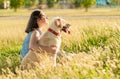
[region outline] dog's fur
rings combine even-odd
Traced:
[[[39,41],[39,45],[44,46],[51,47],[52,46],[56,47],[56,52],[54,53],[51,52],[47,55],[50,57],[50,61],[53,61],[53,63],[50,63],[54,65],[52,66],[56,66],[56,60],[57,52],[59,51],[61,43],[61,31],[63,31],[67,33],[69,33],[68,29],[70,25],[71,24],[69,24],[63,19],[59,17],[55,17],[52,22],[49,28],[51,30],[52,28],[52,32],[50,31],[49,30],[44,33],[43,36],[42,35]],[[36,53],[32,53],[35,51],[32,51],[28,53],[27,56],[26,55],[24,59],[23,57],[22,64],[22,65],[26,66],[28,63],[32,65],[32,62],[39,62],[36,55],[34,54]],[[54,34],[53,31],[57,33],[58,34]]]

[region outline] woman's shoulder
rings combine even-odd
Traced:
[[[35,29],[34,31],[33,29],[32,36],[38,36],[36,37],[40,36],[40,35],[39,31]]]

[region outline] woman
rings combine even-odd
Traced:
[[[21,60],[25,57],[29,50],[38,50],[40,48],[46,50],[48,51],[46,52],[55,52],[55,49],[51,47],[47,47],[39,46],[38,44],[38,40],[39,40],[42,33],[42,29],[46,24],[47,26],[48,21],[46,16],[44,12],[39,10],[34,10],[36,11],[33,11],[31,15],[27,26],[25,31],[27,34],[27,35],[24,41],[21,52],[20,51],[21,59]]]

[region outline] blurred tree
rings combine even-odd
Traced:
[[[116,5],[120,6],[120,0],[111,0],[112,5]]]
[[[94,5],[96,4],[96,0],[81,0],[81,4],[85,9],[86,12],[88,12],[88,8],[89,8]]]
[[[43,4],[47,3],[46,2],[46,0],[38,0],[40,5]]]
[[[4,0],[0,0],[0,8],[4,8]]]
[[[14,8],[15,13],[19,7],[20,8],[23,4],[24,6],[24,0],[10,0],[10,4],[11,8]]]
[[[0,0],[0,3],[4,2],[4,0]]]
[[[81,0],[74,0],[74,4],[76,8],[81,7]]]
[[[38,6],[36,6],[40,9],[44,9],[47,8],[46,1],[47,0],[38,0]]]
[[[55,7],[53,6],[59,1],[57,0],[47,0],[48,9],[49,8]]]
[[[69,0],[69,2],[74,3],[76,1],[74,0]]]
[[[38,0],[25,0],[25,7],[31,7],[38,4]]]

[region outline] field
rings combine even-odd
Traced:
[[[95,16],[93,15],[100,16],[108,15],[113,16],[120,16],[120,10],[118,9],[107,9],[109,10],[102,9],[90,10],[87,14],[83,11],[78,9],[78,10],[49,10],[44,10],[48,17],[50,21],[53,16],[64,16],[65,19],[71,23],[71,34],[69,35],[62,33],[62,41],[61,50],[64,50],[73,53],[78,54],[70,60],[62,64],[58,63],[57,67],[54,69],[49,67],[45,68],[42,68],[42,66],[37,66],[36,69],[28,71],[21,71],[19,67],[20,65],[20,57],[19,52],[21,48],[24,39],[26,35],[24,32],[25,27],[26,27],[29,16],[31,12],[31,10],[20,10],[16,13],[13,13],[12,10],[8,10],[8,12],[4,10],[0,10],[0,63],[0,79],[119,79],[120,77],[120,18],[100,18],[94,17],[96,18],[90,18],[89,16]],[[80,16],[86,16],[84,15],[88,16],[85,18],[81,18]],[[47,25],[44,29],[44,32],[48,27]],[[4,16],[9,16],[7,17],[2,17]]]

